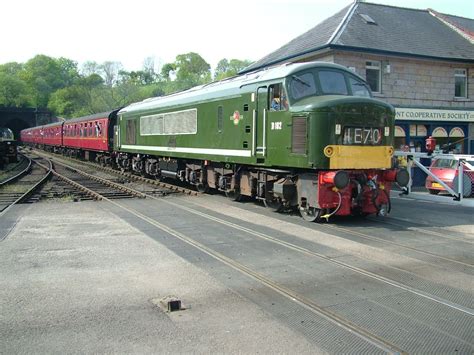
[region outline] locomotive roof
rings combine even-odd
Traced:
[[[325,62],[307,62],[305,63],[288,63],[267,69],[255,71],[250,73],[195,87],[188,90],[165,96],[150,98],[140,102],[134,103],[120,110],[119,114],[141,111],[157,108],[215,99],[228,96],[239,95],[242,87],[248,85],[285,78],[304,69],[321,67],[328,68],[335,68],[349,71],[346,67],[336,64]],[[350,74],[358,75],[352,72]]]

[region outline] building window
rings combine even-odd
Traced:
[[[366,80],[373,93],[381,93],[381,63],[378,61],[367,61],[366,64]]]
[[[467,70],[465,69],[455,69],[455,97],[458,98],[467,98]]]

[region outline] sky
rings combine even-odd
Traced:
[[[2,17],[0,24],[1,49],[0,54],[0,64],[14,61],[23,63],[38,54],[44,54],[55,58],[64,57],[78,62],[79,66],[86,61],[116,61],[121,62],[125,70],[140,70],[146,57],[154,58],[156,70],[164,63],[173,62],[177,54],[197,52],[214,68],[221,58],[258,60],[352,3],[351,0],[197,0],[131,0],[3,0],[0,6]],[[431,8],[440,12],[474,19],[474,0],[372,0],[367,2],[422,9]]]

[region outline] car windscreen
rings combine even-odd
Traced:
[[[441,168],[456,168],[456,160],[452,159],[437,159],[433,162],[432,167]]]

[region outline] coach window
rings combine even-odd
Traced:
[[[467,70],[465,69],[455,69],[455,94],[455,98],[467,98]]]
[[[372,92],[377,93],[381,93],[381,65],[379,61],[367,61],[366,64],[366,80]]]

